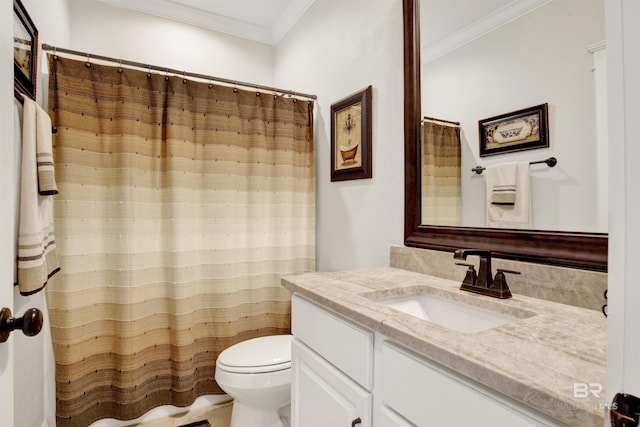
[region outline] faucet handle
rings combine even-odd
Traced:
[[[477,277],[477,275],[474,264],[462,263],[456,263],[456,265],[459,265],[468,267],[466,273],[466,275],[462,283],[474,286],[476,285]]]
[[[497,272],[491,284],[490,288],[498,292],[500,298],[511,298],[511,293],[508,287],[506,279],[504,273],[515,274],[521,274],[520,272],[506,269],[497,269]]]
[[[497,269],[497,273],[503,273],[518,274],[518,275],[522,273],[517,271],[505,269]]]

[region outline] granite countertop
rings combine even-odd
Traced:
[[[558,420],[572,426],[603,426],[606,409],[604,384],[606,375],[606,320],[601,312],[519,295],[506,300],[502,300],[459,290],[460,283],[454,281],[394,268],[375,269],[324,273],[308,273],[283,278],[282,285],[292,292],[300,294],[410,349]],[[379,304],[373,300],[422,290],[473,305],[515,316],[519,320],[495,328],[473,333],[462,333],[428,322]],[[597,392],[601,385],[599,397],[589,391]],[[580,384],[574,394],[574,384]]]

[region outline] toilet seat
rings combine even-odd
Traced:
[[[217,367],[225,371],[233,373],[247,373],[245,374],[275,372],[290,369],[291,365],[291,335],[277,335],[273,336],[265,336],[252,339],[241,342],[230,347],[221,352],[216,363]]]

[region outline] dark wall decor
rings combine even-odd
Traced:
[[[600,271],[607,271],[608,237],[606,233],[586,233],[533,230],[517,230],[467,227],[434,226],[421,223],[421,177],[420,172],[421,134],[420,130],[421,116],[420,53],[419,0],[403,0],[404,76],[404,137],[405,159],[405,225],[404,242],[406,246],[454,252],[458,248],[479,248],[491,250],[496,257],[508,259]]]
[[[38,31],[20,0],[13,0],[14,18],[13,30],[14,38],[14,86],[16,90],[26,95],[35,100],[36,92],[37,63],[38,41]]]
[[[372,110],[372,86],[368,86],[365,90],[353,94],[331,105],[331,181],[339,181],[368,178],[372,178],[372,124],[371,120]]]
[[[480,148],[479,153],[481,157],[518,151],[549,147],[548,124],[548,104],[543,104],[485,119],[479,121],[479,128]]]

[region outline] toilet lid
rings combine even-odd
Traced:
[[[226,349],[218,355],[217,366],[228,372],[249,373],[272,372],[290,368],[291,364],[291,335],[276,335],[254,338],[238,343]]]

